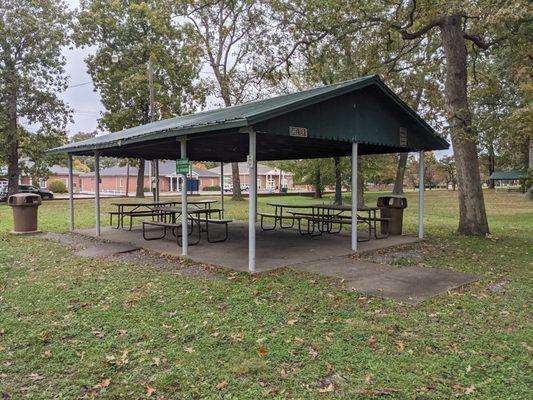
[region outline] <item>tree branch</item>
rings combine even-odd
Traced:
[[[420,37],[432,29],[437,26],[441,26],[443,22],[443,18],[438,18],[431,21],[417,31],[410,33],[403,29],[393,25],[392,27],[399,31],[401,35],[404,40],[411,40],[416,39]]]

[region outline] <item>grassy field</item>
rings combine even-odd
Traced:
[[[531,399],[531,355],[533,344],[531,325],[531,282],[533,239],[533,206],[518,193],[485,193],[492,238],[467,238],[456,235],[457,203],[455,193],[429,190],[426,194],[426,231],[429,239],[413,248],[424,256],[421,264],[479,274],[482,278],[478,283],[412,307],[344,290],[340,281],[284,270],[266,275],[222,274],[221,279],[203,280],[186,277],[148,265],[79,258],[63,245],[35,237],[21,237],[7,234],[12,225],[10,208],[0,204],[0,397],[18,399],[84,398],[235,399],[331,399],[336,398],[445,399],[458,396],[475,399]],[[68,202],[51,200],[40,208],[40,228],[49,231],[68,230]],[[94,225],[93,200],[76,201],[76,227],[90,227]],[[408,234],[416,231],[416,193],[409,193],[405,224]],[[228,217],[246,218],[246,203],[227,202]],[[283,197],[283,202],[317,201],[299,197]],[[110,210],[112,200],[103,200],[103,211]],[[263,208],[270,199],[259,198],[259,208]],[[375,203],[376,194],[369,194],[368,203]]]

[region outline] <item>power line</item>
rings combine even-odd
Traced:
[[[78,84],[72,85],[67,87],[66,89],[69,89],[78,87],[90,84],[92,84],[92,81],[88,81],[90,82],[86,82]]]

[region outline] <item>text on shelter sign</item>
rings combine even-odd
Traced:
[[[308,137],[308,133],[307,128],[301,127],[299,127],[289,126],[289,136],[306,138]]]

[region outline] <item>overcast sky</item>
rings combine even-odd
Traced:
[[[63,52],[66,58],[66,72],[69,78],[69,88],[59,96],[74,110],[73,116],[74,122],[68,125],[67,130],[70,135],[80,132],[87,132],[95,130],[97,126],[97,121],[103,108],[100,102],[100,97],[94,90],[91,77],[88,73],[84,60],[87,55],[91,53],[90,49],[72,49],[65,48]],[[66,0],[72,9],[79,6],[79,0]]]

